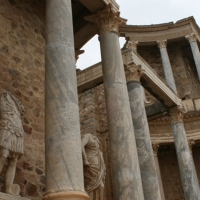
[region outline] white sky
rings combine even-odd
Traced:
[[[200,26],[200,0],[116,0],[120,7],[120,16],[128,20],[126,24],[133,25],[146,25],[164,23],[173,21],[174,22],[187,17],[192,16],[194,17],[198,25]],[[84,54],[80,55],[78,60],[76,64],[77,68],[84,69],[96,63],[101,61],[100,48],[99,42],[98,40],[98,36],[94,36],[82,49],[86,51]],[[120,41],[121,48],[125,42],[123,37]]]

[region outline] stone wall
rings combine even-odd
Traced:
[[[35,8],[38,2],[36,1],[31,1],[9,0],[9,1],[0,1],[0,33],[1,31],[0,40],[0,93],[4,90],[8,90],[17,97],[18,97],[25,107],[25,113],[22,119],[25,132],[24,139],[24,144],[25,154],[20,159],[17,165],[15,182],[19,184],[21,189],[21,195],[34,199],[40,199],[45,189],[44,162],[44,35],[44,22],[42,22],[34,12],[40,10]],[[40,3],[40,9],[41,7],[42,3]]]
[[[176,153],[174,145],[163,145],[165,146],[161,146],[158,152],[158,156],[160,169],[161,173],[164,191],[166,200],[177,200],[175,199],[181,200],[185,200],[184,196],[181,180]],[[192,151],[193,153],[193,157],[196,170],[199,181],[200,181],[200,164],[199,166],[200,160],[200,144],[198,143],[196,144],[195,144]]]
[[[158,157],[161,175],[165,197],[166,200],[176,200],[176,199],[180,200],[184,200],[183,188],[182,187],[179,169],[178,167],[178,163],[175,150],[174,147],[174,145],[164,145],[166,146],[161,146],[161,147],[158,152]]]

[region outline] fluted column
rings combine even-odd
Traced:
[[[189,147],[183,122],[183,114],[181,110],[175,107],[170,110],[171,119],[172,131],[174,136],[174,140],[176,151],[179,167],[180,172],[181,176],[182,184],[184,192],[185,200],[199,200],[200,198],[200,192],[199,185],[196,172],[194,165],[193,159],[191,155]]]
[[[119,25],[124,21],[119,17],[119,13],[115,13],[111,5],[108,5],[105,9],[95,15],[86,17],[85,19],[92,22],[97,25],[101,50],[102,63],[104,83],[108,124],[110,144],[110,150],[112,174],[112,182],[114,190],[114,199],[117,200],[144,200],[143,194],[140,171],[135,140],[129,101],[126,82],[124,72],[122,57],[119,44],[118,31]]]
[[[71,200],[85,200],[89,198],[84,191],[83,170],[80,133],[78,104],[77,89],[74,49],[73,28],[72,24],[71,1],[69,0],[46,0],[46,46],[45,69],[45,140],[46,188],[46,192],[44,199],[56,200],[57,199],[62,200],[66,199]]]
[[[135,135],[137,147],[137,151],[139,160],[141,174],[144,196],[145,200],[161,200],[158,178],[156,171],[156,167],[154,159],[149,129],[147,119],[145,108],[144,101],[145,100],[142,87],[140,81],[140,77],[143,72],[140,65],[139,67],[133,63],[132,64],[125,66],[126,78],[130,104]]]
[[[162,60],[166,81],[169,87],[177,94],[177,91],[174,78],[173,75],[173,74],[170,61],[169,58],[166,46],[167,46],[167,40],[163,40],[161,41],[157,41],[158,46],[160,50]]]
[[[156,166],[158,178],[160,190],[161,196],[161,200],[165,200],[164,190],[163,187],[162,180],[161,176],[160,169],[159,165],[157,151],[158,153],[159,144],[155,143],[152,144],[152,145],[154,156]]]
[[[194,59],[197,71],[199,80],[200,82],[200,52],[198,47],[197,40],[195,33],[191,33],[191,34],[186,36],[186,38],[189,42],[191,47]]]

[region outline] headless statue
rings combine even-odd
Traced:
[[[12,189],[15,174],[17,161],[20,155],[24,154],[23,153],[24,131],[22,126],[21,117],[24,111],[24,107],[23,107],[18,99],[13,96],[10,92],[6,91],[5,91],[0,94],[0,173],[2,170],[4,165],[7,165],[7,167],[5,175],[5,192],[9,194],[13,194]]]
[[[99,139],[91,134],[86,134],[82,136],[82,150],[84,169],[84,179],[85,189],[89,196],[91,200],[103,200],[104,198],[104,186],[106,171],[106,169],[102,153],[100,150],[100,143]]]

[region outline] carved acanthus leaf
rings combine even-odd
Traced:
[[[123,49],[131,49],[135,51],[137,51],[137,49],[138,41],[135,41],[127,40],[124,45]]]
[[[170,115],[171,123],[173,124],[177,122],[183,122],[183,119],[184,113],[183,109],[178,107],[173,107],[175,108],[171,108],[170,111]]]
[[[119,12],[115,12],[113,8],[112,4],[108,4],[103,10],[97,12],[96,14],[85,17],[84,19],[93,23],[98,26],[98,34],[101,35],[102,33],[109,32],[114,32],[118,33],[119,27],[121,25],[125,25],[127,20],[124,19],[119,17],[120,13]]]
[[[157,152],[160,145],[157,143],[152,143],[152,145],[154,156],[157,156]]]
[[[125,70],[126,80],[127,82],[134,81],[140,81],[140,79],[141,75],[145,72],[144,68],[143,70],[141,65],[137,65],[133,63],[131,64],[125,65]]]
[[[196,42],[197,41],[197,37],[195,33],[192,33],[184,37],[190,42]]]
[[[158,46],[161,50],[161,48],[166,48],[167,44],[167,40],[160,40],[162,41],[157,41]]]

